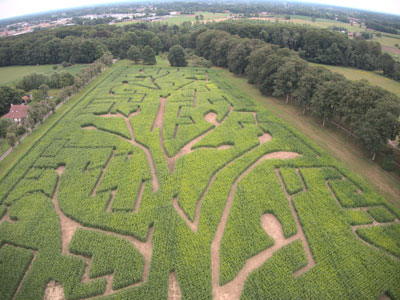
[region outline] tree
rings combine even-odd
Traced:
[[[0,119],[0,138],[5,138],[6,136],[8,127],[10,126],[13,121],[12,121],[9,119]]]
[[[147,65],[152,65],[156,64],[156,59],[154,50],[149,46],[144,47],[144,48],[142,52],[143,56],[143,63]]]
[[[180,46],[178,45],[174,45],[170,50],[168,55],[168,59],[171,66],[178,67],[185,67],[187,64],[185,57],[184,49]]]
[[[32,98],[34,102],[41,102],[39,101],[43,100],[43,95],[42,91],[38,90],[34,89],[36,90],[32,90]]]
[[[17,87],[24,90],[25,91],[29,91],[33,89],[38,89],[40,85],[44,84],[46,81],[46,76],[42,74],[32,73],[27,75],[26,75],[17,83]]]
[[[16,133],[10,132],[9,131],[6,135],[6,138],[8,143],[12,148],[16,145],[17,139]]]
[[[312,97],[317,89],[319,85],[328,80],[332,73],[325,68],[321,67],[308,67],[305,71],[303,75],[298,82],[297,87],[293,94],[295,96],[297,104],[303,106],[303,113],[304,115],[306,110],[311,106],[311,101]]]
[[[368,110],[365,115],[359,118],[355,125],[354,131],[368,151],[369,150],[372,154],[372,160],[374,160],[377,152],[387,143],[389,139],[394,139],[399,132],[400,128],[400,123],[399,119],[400,113],[400,105],[397,97],[390,95],[380,101],[375,107]]]
[[[319,116],[323,118],[323,125],[325,128],[326,120],[331,118],[336,114],[338,110],[339,104],[341,102],[345,92],[343,88],[346,83],[343,79],[343,81],[329,81],[322,83],[324,84],[319,85],[311,100],[311,104],[312,108]]]
[[[286,95],[286,102],[288,104],[289,98],[292,94],[298,87],[298,83],[304,72],[307,67],[307,64],[303,59],[293,58],[280,67],[275,75],[274,84],[274,89],[273,96],[281,96]]]
[[[391,56],[387,53],[383,53],[385,54],[380,55],[378,61],[378,67],[382,70],[383,70],[384,75],[388,76],[392,76],[394,72],[394,68],[395,62]]]
[[[61,72],[60,77],[60,85],[61,87],[65,87],[70,86],[74,84],[74,77],[71,73],[67,72]]]
[[[15,89],[11,87],[6,86],[2,86],[1,88],[0,86],[0,115],[3,115],[9,112],[11,104],[21,104],[22,102],[23,91]]]
[[[51,88],[57,89],[61,87],[60,78],[60,74],[58,72],[54,72],[46,79],[46,83],[50,89]]]
[[[159,53],[163,48],[163,45],[159,37],[158,36],[154,36],[156,37],[152,38],[151,43],[150,41],[151,46],[155,52],[157,56]]]
[[[42,93],[43,98],[47,98],[48,96],[49,89],[48,85],[44,84],[42,84],[39,88],[39,89]]]
[[[131,60],[135,61],[135,63],[138,63],[142,58],[142,54],[139,49],[135,46],[131,46],[127,52],[127,58]]]
[[[17,128],[16,123],[12,122],[8,128],[7,129],[6,138],[8,143],[12,148],[16,145],[17,139]]]

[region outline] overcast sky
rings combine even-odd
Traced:
[[[5,18],[22,15],[46,11],[88,5],[116,2],[120,2],[122,1],[102,0],[0,0],[0,18]],[[394,14],[400,15],[400,0],[311,0],[310,2],[335,5],[338,6],[351,7]]]

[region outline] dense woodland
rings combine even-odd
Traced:
[[[353,82],[324,69],[309,67],[305,60],[320,63],[349,66],[370,70],[382,70],[385,75],[400,80],[400,66],[387,54],[383,54],[379,43],[367,41],[362,38],[351,40],[341,33],[304,26],[259,22],[231,22],[227,21],[208,25],[186,22],[179,26],[159,23],[137,23],[120,27],[107,25],[85,26],[77,26],[33,33],[0,40],[0,65],[53,64],[64,62],[77,63],[89,63],[99,58],[108,51],[116,58],[128,58],[135,61],[143,60],[147,64],[155,64],[155,55],[169,50],[174,46],[178,45],[216,66],[227,67],[233,73],[247,75],[250,83],[258,84],[263,94],[286,97],[286,101],[292,100],[308,110],[319,115],[325,124],[327,120],[334,120],[349,127],[352,133],[358,136],[367,149],[374,153],[379,150],[389,139],[394,139],[399,132],[400,100],[393,94],[363,81]]]

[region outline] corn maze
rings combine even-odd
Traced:
[[[400,211],[348,170],[290,127],[223,80],[217,71],[191,68],[139,67],[123,61],[118,63],[69,110],[9,171],[0,182],[0,299],[182,299],[400,299]]]

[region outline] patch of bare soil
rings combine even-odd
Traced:
[[[197,91],[194,92],[193,107],[196,108],[197,104]]]
[[[258,126],[258,121],[256,116],[256,112],[251,113],[253,114],[253,117],[255,121],[256,126]]]
[[[61,210],[58,204],[57,197],[59,186],[61,176],[65,169],[64,165],[56,170],[59,177],[52,199],[52,202],[56,212],[59,216],[61,228],[62,246],[62,254],[66,255],[70,253],[69,252],[68,246],[73,236],[76,231],[82,225],[65,216]]]
[[[168,296],[168,300],[180,300],[181,298],[181,293],[177,279],[175,273],[172,272],[170,275],[169,280]]]
[[[262,134],[264,135],[258,136],[258,141],[259,139],[260,144],[263,144],[270,141],[271,139],[272,141],[272,136],[270,134],[266,133]]]
[[[0,224],[4,222],[15,223],[16,223],[16,220],[12,220],[9,215],[8,209],[7,209],[5,214],[4,215],[0,220]]]
[[[220,150],[226,150],[232,148],[232,145],[222,145],[220,146],[219,146],[215,149]]]
[[[110,199],[108,203],[106,208],[106,212],[111,212],[111,207],[116,195],[117,191],[117,189],[113,190],[112,189]]]
[[[271,217],[272,216],[263,217],[261,221],[264,219],[264,223],[273,224],[272,234],[277,238],[274,245],[247,260],[244,266],[233,280],[223,286],[219,286],[220,262],[219,252],[222,239],[238,184],[246,175],[262,162],[268,159],[285,159],[294,158],[300,155],[300,154],[292,152],[275,152],[264,155],[245,170],[239,176],[234,182],[232,186],[219,224],[212,243],[211,248],[212,277],[213,293],[214,299],[220,300],[225,299],[230,300],[235,299],[239,299],[245,281],[250,273],[260,266],[278,250],[278,249],[294,240],[294,236],[286,240],[281,237],[278,231],[280,226],[279,222]]]
[[[273,214],[265,214],[261,216],[261,225],[264,230],[269,236],[273,238],[276,244],[281,244],[283,243],[285,239],[283,233],[282,227],[280,223],[277,219]]]
[[[53,280],[47,284],[44,295],[43,300],[64,300],[65,298],[64,294],[64,290],[62,286],[58,283]]]
[[[140,185],[136,200],[135,199],[135,203],[134,207],[133,212],[137,212],[139,209],[143,195],[145,184],[145,183],[143,180]]]
[[[216,126],[220,125],[219,124],[219,122],[217,120],[217,115],[215,113],[211,112],[207,114],[204,117],[205,121],[208,121],[206,122],[211,123],[215,125]]]
[[[86,126],[81,128],[85,129],[83,130],[96,130],[98,129],[94,126]]]
[[[94,197],[96,195],[97,189],[103,178],[113,158],[115,154],[115,150],[112,150],[112,153],[110,157],[107,162],[102,171],[102,173],[95,185],[95,186],[91,194],[91,197]],[[56,172],[59,173],[59,171]],[[60,173],[59,176],[61,176]]]
[[[397,54],[399,55],[400,53],[400,49],[396,48],[398,47],[392,46],[382,46],[382,50],[392,53]]]

